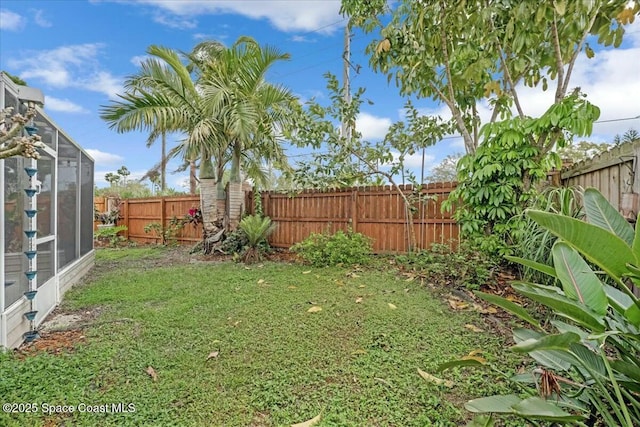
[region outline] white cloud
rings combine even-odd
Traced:
[[[356,130],[361,133],[364,140],[378,140],[383,139],[392,123],[391,119],[386,117],[378,117],[362,111],[356,118]]]
[[[9,10],[5,9],[0,9],[0,29],[10,31],[18,31],[25,27],[26,21],[22,16]]]
[[[147,58],[148,59],[151,57],[149,55],[136,55],[130,59],[130,62],[137,67],[139,67],[143,61],[144,62]]]
[[[418,168],[422,168],[423,159],[422,152],[417,152],[417,153],[410,155],[405,156],[403,163],[405,168],[409,169]],[[435,160],[435,156],[425,153],[424,158],[425,170],[433,166]],[[392,152],[395,161],[399,161],[399,152]]]
[[[46,96],[45,103],[45,107],[47,110],[54,111],[70,113],[88,113],[89,111],[77,104],[67,99],[60,99],[50,96]]]
[[[188,174],[182,174],[175,176],[172,181],[173,181],[173,185],[169,184],[169,187],[175,188],[177,190],[184,191],[188,191],[190,187],[189,176]]]
[[[52,23],[44,17],[44,11],[39,9],[33,10],[34,12],[34,20],[37,25],[41,27],[46,28],[52,27]]]
[[[121,163],[124,159],[122,156],[110,153],[104,152],[100,150],[96,149],[86,149],[87,153],[95,160],[95,165],[112,165]],[[97,177],[101,172],[96,172]],[[110,172],[115,172],[114,170]],[[101,174],[104,175],[105,172]]]
[[[23,57],[19,59],[11,59],[7,62],[12,67],[22,71],[18,73],[22,79],[42,80],[45,84],[57,88],[76,88],[103,93],[111,97],[122,90],[120,80],[101,68],[98,59],[100,52],[104,46],[99,43],[88,43],[76,45],[66,45],[50,50],[25,52]]]
[[[316,42],[316,39],[310,39],[305,36],[301,35],[295,35],[291,37],[291,41],[295,42],[314,43]]]
[[[194,28],[187,26],[195,24],[193,18],[201,15],[218,14],[238,14],[254,20],[265,19],[278,29],[285,32],[302,31],[312,31],[324,27],[319,31],[327,34],[331,33],[338,27],[332,24],[342,19],[339,14],[340,0],[308,1],[270,0],[248,0],[240,1],[234,0],[212,1],[190,0],[175,1],[159,0],[140,0],[136,3],[157,7],[161,11],[173,15],[172,19],[162,13],[155,16],[156,22],[174,27],[182,21],[183,28]],[[115,0],[121,3],[132,4],[129,0]]]
[[[163,14],[164,13],[158,13],[154,15],[153,20],[157,23],[167,26],[171,28],[180,29],[193,29],[197,27],[197,21],[179,16]]]

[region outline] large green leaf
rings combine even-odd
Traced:
[[[568,350],[570,345],[580,341],[580,336],[573,332],[566,332],[560,334],[546,335],[538,339],[531,338],[521,342],[512,347],[513,350],[517,352],[527,352],[547,350],[557,350],[564,351]]]
[[[533,269],[548,275],[552,277],[557,277],[555,271],[553,267],[542,263],[523,258],[508,255],[504,257],[512,262],[518,263],[525,266]]]
[[[539,322],[528,313],[525,309],[518,305],[506,299],[493,294],[484,293],[479,291],[473,292],[479,297],[491,303],[500,307],[513,314],[519,318],[529,323],[539,329],[541,329]]]
[[[566,216],[528,209],[527,214],[537,223],[565,241],[575,248],[589,260],[597,265],[610,275],[620,281],[621,276],[627,272],[626,263],[636,264],[635,257],[631,249],[624,240],[600,227]]]
[[[595,373],[604,378],[607,374],[606,367],[601,357],[583,345],[581,344],[573,344],[570,349],[576,359],[578,367],[582,367],[586,369],[591,373]]]
[[[640,308],[637,303],[631,306],[625,311],[624,315],[627,320],[631,323],[636,326],[640,326]]]
[[[617,311],[622,314],[634,303],[630,296],[626,294],[618,289],[612,286],[605,284],[603,288],[608,298],[610,305]]]
[[[521,399],[516,395],[512,394],[510,395],[498,395],[475,399],[468,401],[465,405],[465,407],[468,411],[476,413],[513,413],[513,406],[521,402]]]
[[[522,294],[533,300],[541,303],[554,310],[556,314],[570,319],[595,332],[603,332],[605,328],[603,320],[603,316],[594,312],[587,307],[556,292],[551,291],[542,286],[523,282],[513,283],[512,287]]]
[[[633,244],[632,246],[633,252],[636,258],[636,260],[640,260],[640,227],[635,226],[635,232]],[[636,226],[640,220],[640,212],[637,217]]]
[[[571,355],[565,352],[554,350],[544,350],[542,351],[532,351],[528,354],[531,357],[543,366],[558,371],[568,371],[575,360]],[[518,328],[513,330],[513,337],[516,344],[531,339],[541,339],[545,334],[523,328]]]
[[[587,188],[584,193],[584,204],[586,213],[587,221],[592,224],[604,229],[618,236],[631,247],[634,240],[634,230],[627,220],[615,209],[599,191],[594,188]]]
[[[566,243],[560,241],[555,243],[552,249],[552,254],[557,275],[561,283],[566,296],[578,301],[600,315],[605,315],[608,305],[607,297],[603,289],[603,285],[595,274],[581,256],[570,246]]]
[[[538,420],[543,420],[561,422],[566,422],[579,421],[584,419],[584,417],[579,415],[574,415],[566,412],[556,405],[550,402],[537,397],[530,397],[512,406],[515,414],[525,418],[530,418]]]

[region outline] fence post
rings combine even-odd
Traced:
[[[128,240],[129,236],[129,200],[125,198],[124,203],[124,225],[126,228],[124,231],[125,236],[125,240]]]
[[[165,210],[165,197],[161,197],[160,202],[160,210],[161,210],[160,215],[161,231],[163,236],[165,233],[165,217],[166,219]]]
[[[351,204],[350,208],[351,214],[351,226],[353,233],[357,232],[358,219],[357,210],[357,204],[358,192],[357,187],[354,187],[354,188],[351,194]]]

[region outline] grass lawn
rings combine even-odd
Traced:
[[[249,268],[229,262],[170,265],[164,262],[162,251],[145,249],[99,250],[97,273],[67,295],[62,308],[73,313],[99,309],[100,315],[82,330],[86,340],[71,351],[22,357],[16,353],[0,354],[0,394],[3,402],[36,403],[37,414],[0,414],[0,425],[175,426],[277,426],[303,422],[321,414],[320,426],[452,426],[464,424],[468,416],[462,405],[467,399],[507,390],[507,385],[487,371],[474,370],[435,372],[438,364],[483,348],[485,358],[514,366],[510,351],[503,351],[504,343],[495,334],[474,332],[464,325],[486,326],[478,313],[453,311],[417,282],[408,282],[393,272],[371,269],[355,272],[342,268],[313,269],[300,265],[269,263]],[[132,404],[136,412],[42,414],[43,405],[81,405]],[[419,376],[417,368],[454,382],[453,388],[428,382]],[[146,372],[152,366],[156,379]],[[308,312],[312,307],[320,307],[322,311]]]

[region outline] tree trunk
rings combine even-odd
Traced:
[[[162,154],[161,165],[161,190],[163,193],[166,189],[166,138],[166,134],[164,131],[162,134],[161,147],[162,151],[161,156]]]
[[[242,147],[239,141],[235,141],[233,147],[232,160],[230,176],[230,182],[237,183],[241,183],[241,175],[240,171],[241,167],[240,167],[242,151]]]
[[[189,170],[190,168],[189,181],[189,186],[191,196],[196,194],[196,185],[197,187],[196,178],[196,172],[197,174],[196,164],[194,160],[191,160],[190,163]]]

